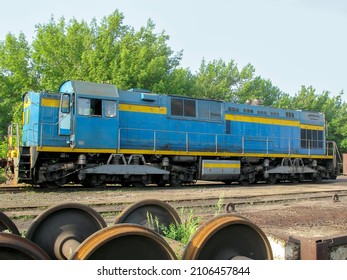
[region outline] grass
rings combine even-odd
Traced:
[[[219,199],[215,207],[216,209],[215,214],[213,215],[217,216],[220,215],[223,209],[224,203],[224,191],[219,197]]]
[[[200,226],[202,221],[201,217],[195,215],[194,211],[183,208],[181,208],[179,215],[182,219],[183,216],[182,222],[176,226],[175,224],[171,224],[167,227],[159,224],[159,220],[157,217],[153,217],[151,213],[147,213],[147,226],[153,229],[159,233],[161,231],[164,236],[171,239],[178,241],[184,244],[188,243],[190,239]],[[222,193],[219,198],[217,203],[215,206],[215,211],[214,216],[220,215],[223,209],[224,203],[224,193]]]
[[[6,177],[4,169],[0,168],[0,183],[2,183],[6,182]]]
[[[185,218],[183,222],[177,225],[171,224],[167,227],[163,226],[161,228],[165,236],[172,239],[184,243],[182,244],[187,244],[191,237],[196,231],[199,227],[201,223],[201,218],[196,216],[192,210],[191,209],[188,213],[183,207],[180,212],[180,216]]]
[[[17,220],[26,221],[35,219],[38,216],[34,215],[17,215],[19,216],[14,216],[10,218],[13,220]]]

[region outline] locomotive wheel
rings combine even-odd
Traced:
[[[164,238],[152,230],[141,225],[129,224],[118,224],[100,230],[89,237],[77,248],[71,259],[78,260],[159,260],[173,260],[177,259],[175,254]]]
[[[86,177],[81,183],[84,187],[91,188],[105,188],[106,186],[106,184],[102,178],[98,175],[92,175],[90,176],[86,176]]]
[[[131,187],[132,183],[130,181],[123,179],[125,180],[120,181],[122,182],[120,183],[122,187],[126,188]]]
[[[17,235],[8,233],[0,233],[0,260],[50,260],[49,256],[37,245],[29,240]]]
[[[267,179],[266,182],[271,185],[274,184],[278,183],[277,182],[277,179],[275,175],[271,174],[270,175]]]
[[[54,183],[55,183],[57,187],[61,187],[68,183],[67,177],[65,177],[58,180],[55,180]]]
[[[5,231],[9,231],[14,234],[19,235],[20,235],[19,231],[17,227],[13,222],[7,215],[0,211],[0,232]]]
[[[182,186],[182,180],[179,179],[179,175],[178,174],[174,174],[170,176],[169,183],[170,187],[175,188],[183,187]]]
[[[317,174],[314,178],[313,176],[313,181],[317,183],[321,183],[322,181],[322,176],[319,174]]]
[[[133,183],[132,181],[132,186],[135,188],[139,188],[140,189],[145,187],[146,186],[145,183],[144,183],[141,181],[134,181]]]
[[[161,187],[162,188],[166,186],[168,184],[164,181],[162,182],[158,182],[156,183],[158,187]]]
[[[191,260],[201,259],[210,260],[216,259],[220,260],[241,259],[253,259],[260,260],[271,259],[273,258],[270,244],[264,232],[258,227],[243,217],[229,214],[216,217],[202,225],[191,238],[187,245],[183,254],[182,259]]]
[[[30,226],[26,234],[26,238],[37,244],[53,259],[68,259],[74,251],[84,240],[95,232],[107,226],[106,223],[99,213],[88,206],[76,203],[65,203],[49,208],[38,216]]]
[[[240,183],[244,186],[248,186],[250,183],[251,182],[247,179],[244,179],[240,180]]]
[[[296,184],[300,183],[300,178],[298,177],[292,177],[291,179],[291,183]]]
[[[40,186],[45,187],[43,188],[53,189],[57,189],[59,186],[53,181],[45,181],[41,183],[40,182]]]
[[[181,220],[174,208],[173,208],[167,203],[160,200],[152,199],[146,199],[133,204],[124,209],[117,217],[114,224],[127,223],[136,224],[149,227],[153,229],[160,234],[163,234],[161,227],[162,225],[168,228],[170,224],[174,224],[177,227],[181,222]]]
[[[159,187],[164,187],[166,186],[168,182],[165,180],[161,178],[157,178],[155,181],[156,185]]]

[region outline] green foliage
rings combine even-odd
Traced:
[[[288,95],[283,96],[279,103],[276,105],[280,108],[285,108],[299,110],[306,110],[324,113],[327,126],[327,140],[335,141],[342,152],[347,151],[347,104],[342,101],[343,92],[341,92],[336,96],[331,97],[331,93],[328,91],[324,91],[320,94],[316,93],[316,90],[311,86],[308,87],[302,86],[299,92],[292,97]]]
[[[6,158],[7,152],[7,139],[4,138],[4,140],[0,141],[0,158]]]
[[[150,228],[151,228],[159,233],[161,225],[159,223],[159,218],[155,216],[154,218],[152,214],[152,213],[147,212],[146,215],[146,226]]]
[[[206,63],[207,62],[203,59],[201,63],[199,71],[196,75],[196,80],[195,97],[212,99],[221,100],[227,100],[237,102],[239,97],[235,94],[237,91],[243,84],[252,79],[254,72],[253,66],[249,65],[245,66],[240,72],[233,60],[232,60],[227,64],[223,61],[221,59]]]
[[[175,224],[171,224],[167,227],[159,222],[159,218],[155,216],[153,217],[152,213],[146,212],[146,226],[161,234],[161,233],[165,236],[169,238],[183,243],[184,244],[188,243],[191,236],[195,233],[199,226],[201,222],[201,217],[195,217],[193,210],[187,212],[182,208],[180,212],[180,216],[185,218],[184,222],[181,223],[176,226]]]
[[[32,45],[33,50],[32,55],[36,73],[39,73],[40,89],[55,91],[62,82],[69,79],[78,79],[99,82],[110,82],[123,89],[134,88],[132,87],[151,89],[158,87],[161,83],[165,83],[170,73],[178,66],[182,55],[181,51],[175,55],[167,43],[169,36],[163,32],[159,34],[155,34],[155,24],[149,19],[146,26],[137,31],[123,23],[124,16],[118,10],[104,18],[99,25],[94,19],[90,25],[85,22],[78,22],[74,19],[67,23],[63,17],[56,23],[53,17],[48,24],[37,25],[37,36]]]
[[[152,90],[160,88],[160,85],[167,82],[166,81],[171,72],[178,66],[182,56],[181,52],[175,55],[174,55],[172,50],[167,46],[167,41],[169,37],[163,33],[157,34],[154,33],[155,24],[149,20],[146,27],[142,27],[138,32],[131,30],[125,35],[120,45],[118,60],[114,60],[115,66],[111,69],[113,69],[111,81],[116,84],[121,88],[143,88]]]
[[[6,177],[4,169],[0,168],[0,184],[6,182]]]
[[[259,98],[264,106],[269,106],[276,107],[281,96],[283,96],[283,93],[278,87],[274,86],[270,80],[266,80],[258,76],[253,79],[248,81],[237,91],[238,101],[240,103],[245,103],[247,99],[250,100],[254,100],[255,98]]]
[[[215,217],[216,216],[217,216],[221,214],[224,204],[224,191],[219,197],[218,201],[216,205]]]
[[[180,212],[180,216],[185,218],[184,222],[180,223],[177,227],[173,224],[170,224],[168,228],[164,226],[161,227],[162,230],[165,236],[174,240],[182,242],[183,244],[187,244],[191,237],[196,231],[200,225],[201,223],[201,218],[195,216],[193,210],[191,210],[187,212],[182,208]]]
[[[191,73],[189,69],[175,68],[165,79],[153,86],[153,92],[165,93],[169,93],[173,95],[191,96],[191,97],[195,95],[196,76]]]
[[[25,38],[24,34],[21,32],[18,37],[8,33],[4,41],[0,41],[0,140],[7,134],[7,126],[13,119],[15,115],[18,120],[17,104],[20,104],[22,92],[25,91],[34,86],[35,80],[33,77],[32,67],[30,57],[30,47]]]
[[[201,217],[198,217],[195,215],[193,210],[188,211],[182,207],[179,214],[180,217],[184,217],[184,221],[177,226],[171,223],[168,228],[163,225],[159,225],[158,220],[151,217],[147,217],[148,224],[152,227],[156,228],[160,227],[160,228],[165,236],[172,239],[180,242],[186,245],[190,239],[200,226],[202,221]],[[222,193],[219,198],[217,203],[215,206],[216,210],[214,216],[220,215],[222,211],[224,203],[224,193]]]

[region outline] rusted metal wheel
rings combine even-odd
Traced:
[[[6,231],[6,230],[14,234],[19,235],[20,235],[19,231],[17,227],[14,223],[7,215],[0,211],[0,232]]]
[[[231,202],[229,204],[228,202],[225,206],[225,211],[228,213],[235,211],[235,204]]]
[[[264,232],[257,226],[245,218],[240,216],[226,214],[216,217],[203,224],[192,237],[186,246],[183,254],[182,259],[191,260],[203,259],[208,260],[218,259],[219,260],[242,259],[254,259],[259,260],[272,259],[273,257],[270,244]]]
[[[173,260],[177,259],[175,254],[164,238],[151,229],[140,225],[132,224],[118,224],[100,230],[89,237],[76,249],[74,254],[70,259],[79,260],[158,260]]]
[[[107,226],[106,223],[99,213],[90,207],[79,203],[64,203],[50,208],[39,215],[30,226],[26,234],[26,238],[37,244],[53,259],[68,259],[73,253],[76,248],[88,237],[97,231]]]
[[[49,256],[37,245],[29,240],[17,235],[9,233],[0,233],[0,260],[50,260]]]
[[[181,219],[175,209],[167,203],[163,201],[155,199],[146,199],[133,204],[124,209],[116,218],[114,224],[125,223],[129,223],[136,224],[144,226],[151,228],[160,234],[162,234],[161,226],[169,227],[170,224],[173,224],[177,227],[181,223]]]

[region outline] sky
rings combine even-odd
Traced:
[[[314,87],[319,95],[326,89],[333,96],[344,90],[343,100],[347,102],[347,76],[345,70],[347,66],[347,1],[343,0],[179,0],[172,1],[158,0],[42,0],[1,0],[0,21],[0,41],[5,39],[6,34],[11,33],[17,35],[22,31],[30,42],[35,36],[35,25],[48,23],[52,16],[57,20],[63,16],[66,20],[74,18],[80,21],[84,20],[89,23],[94,18],[99,22],[117,9],[124,14],[124,23],[133,27],[137,30],[150,19],[155,23],[158,34],[163,31],[170,36],[168,44],[175,53],[183,50],[182,67],[189,68],[193,73],[197,71],[203,58],[207,61],[221,59],[226,62],[233,60],[240,69],[250,62],[255,68],[255,74],[267,79],[284,92],[294,95],[299,91],[302,85]]]

